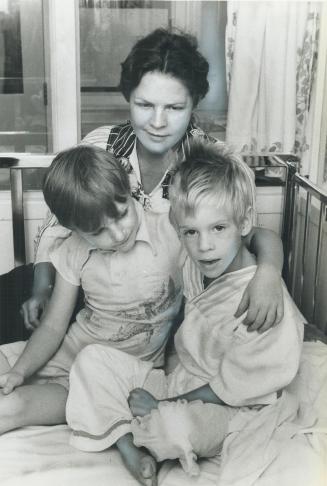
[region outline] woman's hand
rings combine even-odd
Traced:
[[[158,408],[159,401],[155,397],[145,390],[141,388],[136,388],[131,391],[128,400],[129,406],[133,416],[144,416],[150,413],[152,409]]]
[[[257,331],[260,333],[264,332],[273,326],[279,323],[283,317],[284,311],[282,284],[282,280],[280,274],[276,268],[270,265],[261,264],[258,268],[253,278],[249,283],[243,294],[241,301],[235,314],[236,318],[241,316],[246,310],[247,313],[243,322],[248,328],[248,332]]]
[[[21,386],[24,382],[24,376],[20,373],[14,371],[10,371],[2,375],[0,375],[0,386],[2,389],[3,394],[6,395],[10,394],[16,387]]]
[[[40,325],[41,319],[40,321],[42,315],[49,300],[50,296],[45,293],[40,293],[33,296],[29,299],[23,303],[20,311],[22,316],[24,320],[24,324],[27,330],[33,331]]]
[[[42,262],[35,264],[34,269],[33,290],[32,295],[22,306],[20,312],[24,320],[24,324],[27,330],[34,331],[40,324],[40,319],[48,303],[53,291],[55,279],[55,269],[51,262]]]

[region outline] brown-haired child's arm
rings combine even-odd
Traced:
[[[30,338],[22,354],[10,371],[0,376],[0,386],[3,390],[3,394],[9,394],[18,386],[22,385],[27,378],[31,376],[39,369],[48,362],[60,346],[68,328],[70,318],[76,302],[78,291],[78,287],[66,281],[57,273],[53,294],[43,316],[41,324],[35,331]]]

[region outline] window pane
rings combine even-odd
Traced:
[[[111,1],[103,0],[97,1],[79,0],[80,27],[81,111],[82,138],[92,129],[104,124],[114,124],[125,120],[128,116],[128,105],[119,91],[118,87],[120,76],[120,64],[125,58],[136,40],[145,34],[160,26],[168,27],[170,15],[170,2],[134,1]]]
[[[47,88],[45,76],[44,47],[42,0],[0,0],[0,145],[0,152],[25,152],[48,153],[47,103]],[[41,171],[31,170],[26,173],[25,184],[26,189],[41,187]],[[0,170],[0,189],[9,189],[9,176],[7,170]]]
[[[128,118],[128,105],[119,91],[120,65],[136,41],[158,27],[175,27],[196,35],[200,49],[210,62],[209,82],[210,90],[206,100],[201,103],[197,112],[201,126],[220,138],[224,128],[227,106],[227,101],[224,60],[224,40],[226,20],[226,2],[194,1],[124,1],[102,0],[79,0],[80,35],[81,105],[81,126],[82,138],[95,127],[123,122]]]
[[[42,0],[0,0],[0,7],[0,148],[0,152],[47,152],[48,146],[47,137],[46,92],[44,62],[42,4]]]

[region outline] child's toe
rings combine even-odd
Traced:
[[[156,469],[157,469],[155,460],[151,457],[144,457],[142,461],[142,465],[141,470],[142,478],[146,481],[143,483],[147,486],[156,486],[157,484],[157,480]]]

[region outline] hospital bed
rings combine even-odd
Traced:
[[[285,255],[284,279],[292,296],[309,323],[306,327],[303,360],[303,370],[299,375],[297,384],[300,401],[311,404],[318,418],[314,428],[301,431],[281,446],[275,459],[254,478],[242,477],[241,470],[231,482],[221,478],[221,460],[219,456],[211,459],[200,460],[200,475],[196,477],[186,476],[178,462],[168,461],[161,468],[159,474],[159,486],[250,486],[254,484],[261,486],[322,486],[327,484],[327,337],[326,305],[327,231],[326,215],[327,194],[298,174],[296,160],[288,156],[273,156],[254,163],[257,180],[262,182],[275,170],[280,175],[282,167],[283,201],[283,218],[281,231]],[[92,484],[96,486],[137,486],[137,482],[132,478],[123,465],[116,449],[98,453],[89,453],[78,451],[69,445],[69,428],[65,425],[46,427],[28,427],[16,430],[0,436],[0,486],[88,486]],[[42,156],[26,158],[0,156],[0,167],[10,169],[14,252],[15,265],[20,266],[26,262],[25,245],[23,173],[27,168],[46,167],[51,163],[52,156]],[[246,160],[251,166],[254,158]],[[246,447],[251,448],[251,442]]]

